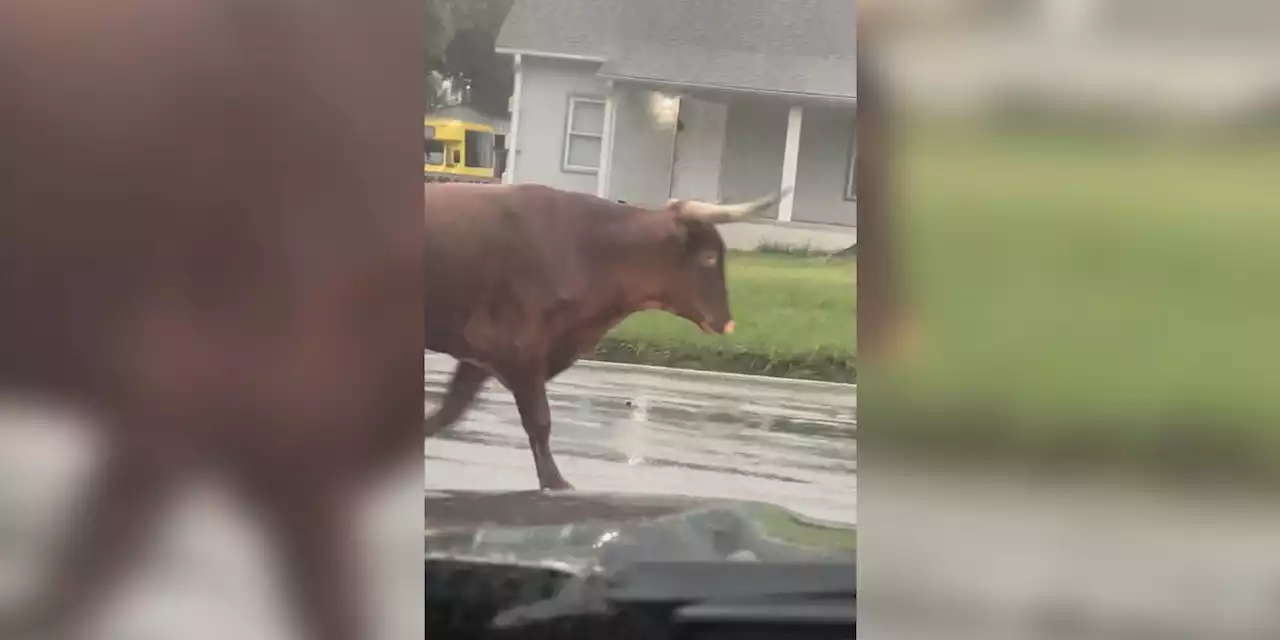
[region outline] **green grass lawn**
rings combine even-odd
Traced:
[[[909,137],[900,158],[912,290],[920,309],[926,348],[921,362],[876,388],[898,402],[876,402],[887,413],[865,419],[868,438],[882,434],[910,444],[989,453],[1005,451],[1048,462],[1106,459],[1180,469],[1199,467],[1232,473],[1264,472],[1280,478],[1280,393],[1275,372],[1280,355],[1280,146],[1273,141],[1182,136],[1141,139],[932,130]]]
[[[730,252],[726,261],[726,273],[736,328],[731,336],[705,335],[690,322],[660,311],[641,312],[630,317],[607,336],[595,353],[598,359],[689,368],[847,382],[855,380],[856,322],[856,264],[854,260],[766,253]]]

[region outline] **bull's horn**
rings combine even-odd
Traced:
[[[678,218],[682,220],[695,221],[710,224],[716,224],[735,221],[756,214],[776,204],[783,198],[792,192],[792,187],[786,187],[771,195],[747,202],[738,204],[717,204],[693,200],[671,201],[668,206],[675,206]]]

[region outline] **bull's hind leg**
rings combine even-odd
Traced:
[[[461,418],[477,396],[490,374],[482,368],[470,363],[459,361],[452,380],[441,404],[425,421],[425,437],[431,438]]]
[[[542,376],[504,376],[509,382],[509,387],[516,401],[518,410],[530,444],[541,489],[570,490],[574,488],[562,475],[558,468],[549,446],[549,438],[551,427],[551,419],[545,386],[546,382]]]

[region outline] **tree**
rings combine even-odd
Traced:
[[[451,78],[465,80],[470,89],[470,103],[473,108],[490,116],[505,117],[509,114],[509,96],[513,93],[514,77],[509,58],[496,54],[494,50],[497,33],[480,28],[470,28],[457,31],[446,50],[443,74]]]
[[[476,29],[491,34],[496,37],[513,4],[513,0],[439,0],[449,5],[453,21],[453,25],[456,30]]]
[[[426,103],[425,104],[425,112],[429,113],[440,107],[444,106],[443,77],[439,72],[433,71],[427,71],[426,75],[425,90]]]
[[[424,57],[425,69],[429,71],[438,69],[443,60],[444,51],[452,37],[454,32],[455,12],[454,6],[458,4],[458,0],[425,0],[424,27]]]
[[[431,72],[460,80],[469,80],[478,102],[476,108],[494,115],[507,114],[506,102],[511,90],[511,71],[505,60],[493,53],[493,45],[504,21],[512,6],[514,0],[426,0],[425,50],[424,59],[427,76],[427,100],[429,109],[438,97],[439,77],[432,77]],[[454,44],[460,34],[461,42]]]
[[[439,96],[439,85],[440,77],[439,70],[443,63],[444,52],[453,34],[451,0],[426,0],[425,6],[424,43],[424,63],[426,91],[426,110],[430,111],[435,107]]]

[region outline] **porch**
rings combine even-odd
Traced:
[[[601,116],[597,196],[658,206],[670,198],[733,201],[748,200],[786,186],[794,189],[778,206],[772,220],[726,226],[726,239],[733,244],[752,246],[761,242],[845,248],[856,239],[856,202],[854,125],[855,109],[852,101],[799,100],[795,97],[609,80],[605,98],[599,105]],[[570,105],[570,132],[575,128],[574,115],[584,116],[592,105]]]

